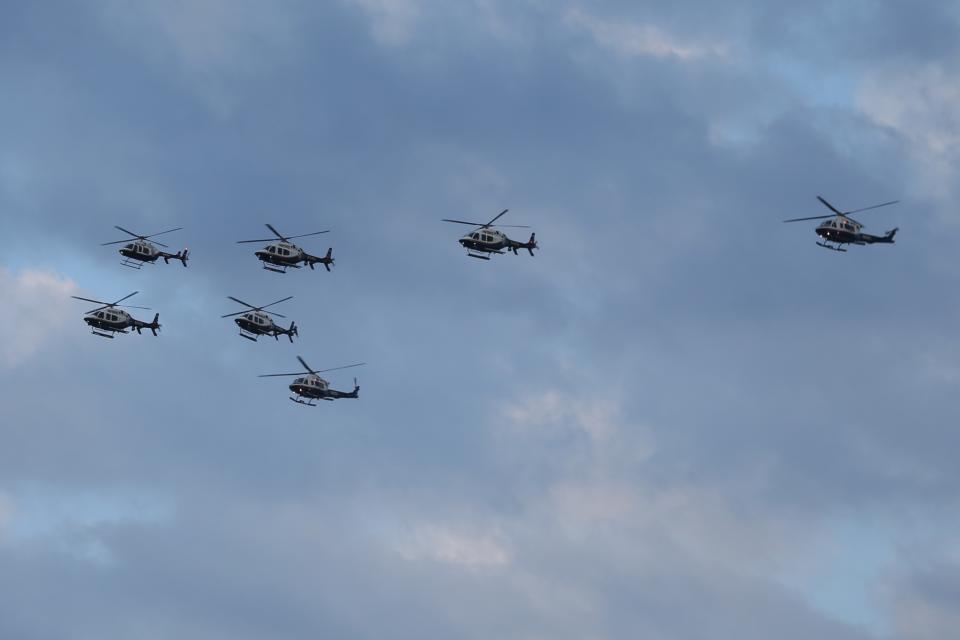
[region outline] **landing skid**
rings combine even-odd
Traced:
[[[827,243],[818,241],[816,244],[824,248],[839,252],[847,252],[847,249],[839,245],[835,246]]]
[[[312,400],[308,401],[303,400],[298,397],[290,396],[289,399],[296,403],[301,404],[307,406],[317,406]]]
[[[241,332],[237,335],[239,335],[242,337],[252,341],[257,342],[257,338],[246,334],[247,333]]]
[[[490,260],[489,256],[482,255],[468,252],[467,255],[474,258],[484,260]]]
[[[144,263],[141,261],[129,258],[124,258],[120,264],[133,269],[140,270]]]
[[[286,273],[286,267],[278,267],[271,265],[267,263],[263,263],[263,269],[274,272],[279,273]]]
[[[113,339],[115,336],[111,334],[103,333],[92,329],[91,334],[106,338]]]

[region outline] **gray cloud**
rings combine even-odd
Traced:
[[[1,244],[8,281],[34,272],[96,298],[140,290],[139,302],[160,311],[164,334],[104,341],[87,337],[76,306],[42,298],[50,320],[48,345],[26,351],[28,326],[5,332],[2,352],[30,353],[0,372],[5,406],[0,453],[0,570],[10,578],[0,600],[0,635],[19,638],[102,637],[107,630],[145,637],[635,637],[930,638],[951,620],[950,554],[923,557],[908,521],[947,526],[958,480],[952,456],[960,352],[955,336],[952,191],[954,122],[944,114],[955,66],[949,5],[866,5],[733,3],[720,16],[700,3],[464,3],[364,1],[315,7],[291,1],[267,10],[257,4],[21,5],[8,12],[0,33],[0,114],[6,133],[0,155]],[[863,588],[868,614],[791,578],[809,565],[829,566],[837,526],[866,532],[874,522],[885,547],[864,561],[883,584]],[[874,232],[900,225],[898,244],[830,255],[813,246],[812,225],[781,225],[782,218],[821,213],[817,193],[848,209],[900,197],[904,203],[863,219]],[[509,206],[512,223],[532,225],[543,248],[536,258],[505,256],[486,265],[461,258],[456,229],[438,219],[490,216]],[[299,352],[318,368],[363,360],[361,398],[307,410],[285,401],[285,383],[254,376],[291,369]],[[303,245],[319,252],[333,245],[336,269],[279,276],[260,271],[243,239],[260,236],[267,221],[290,233],[333,230]],[[189,271],[175,264],[128,273],[106,246],[115,223],[146,232],[183,225],[169,240],[194,252]],[[294,294],[283,312],[302,326],[299,344],[251,344],[234,337],[226,295],[264,302]],[[34,298],[11,284],[14,308],[35,308]],[[336,372],[333,386],[350,387],[352,372]]]

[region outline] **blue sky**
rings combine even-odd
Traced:
[[[959,156],[957,9],[950,3],[729,2],[541,2],[398,0],[141,2],[3,3],[0,40],[0,285],[10,318],[0,339],[0,573],[0,636],[14,638],[382,638],[823,638],[829,640],[948,638],[959,622],[960,554],[955,542],[960,358],[956,211]],[[834,254],[814,246],[813,224],[782,225],[781,219],[822,213],[816,194],[847,210],[897,198],[900,204],[863,215],[871,233],[900,227],[897,243]],[[305,408],[287,401],[286,382],[256,375],[296,369],[298,353],[317,369],[362,361],[360,398]],[[506,207],[506,223],[531,225],[542,248],[538,255],[469,260],[455,242],[462,230],[440,218],[488,219]],[[161,315],[162,336],[90,337],[74,295],[113,300],[133,291]],[[334,247],[335,270],[269,274],[237,240],[262,236],[267,221],[289,235],[331,229],[302,243],[314,255]],[[167,244],[191,248],[192,262],[132,271],[118,265],[113,225],[150,232],[183,225]],[[281,311],[301,327],[297,344],[237,338],[227,295],[258,303],[290,296]],[[351,389],[353,370],[329,374],[335,389]]]

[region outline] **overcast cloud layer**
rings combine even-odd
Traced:
[[[960,626],[959,466],[960,280],[960,110],[960,13],[951,2],[706,2],[350,0],[0,3],[0,296],[6,306],[0,345],[0,638],[19,639],[475,638],[943,640]],[[824,214],[817,193],[848,210],[898,198],[901,204],[862,216],[871,233],[900,226],[897,243],[831,253],[814,246],[813,223],[781,224],[783,218]],[[538,255],[468,260],[455,242],[462,229],[440,218],[487,219],[509,206],[508,223],[532,225],[542,248]],[[295,370],[297,353],[318,369],[360,361],[361,398],[306,408],[287,401],[286,381],[257,374]],[[90,337],[72,295],[113,300],[133,291],[161,315],[162,336]],[[333,230],[302,243],[313,254],[334,247],[335,270],[268,274],[238,239],[263,237],[266,221],[288,234]],[[145,232],[184,226],[166,242],[192,249],[192,264],[124,270],[112,246],[116,224]],[[222,314],[237,310],[227,295],[261,304],[293,294],[281,311],[302,327],[297,344],[243,341]],[[352,371],[330,373],[334,388],[350,389]]]

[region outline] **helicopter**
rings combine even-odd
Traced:
[[[160,328],[159,319],[159,313],[155,314],[153,321],[149,323],[138,320],[125,311],[118,308],[121,307],[143,309],[149,308],[129,305],[120,305],[119,303],[137,294],[136,291],[112,303],[104,302],[77,296],[70,296],[76,299],[103,305],[85,313],[84,321],[91,327],[91,332],[95,335],[112,339],[116,333],[126,334],[128,329],[133,329],[140,335],[142,329],[150,329],[155,337]]]
[[[280,273],[285,273],[287,268],[300,268],[300,263],[308,265],[313,269],[315,264],[323,264],[328,272],[334,263],[332,255],[332,248],[328,248],[326,255],[322,257],[314,256],[306,252],[292,243],[291,239],[321,234],[330,232],[328,230],[288,237],[281,235],[271,224],[264,225],[281,241],[268,245],[254,254],[262,263],[264,269]],[[238,243],[273,242],[274,238],[262,239],[238,241]]]
[[[266,313],[263,309],[285,301],[291,299],[293,295],[261,307],[256,307],[229,295],[228,299],[250,308],[250,311],[242,311],[220,316],[224,318],[240,315],[234,321],[238,327],[240,336],[252,341],[257,341],[259,335],[272,335],[277,341],[279,335],[286,335],[292,344],[293,337],[298,335],[298,328],[293,320],[288,330],[276,324],[270,314]],[[278,313],[274,314],[279,317],[286,317]]]
[[[355,387],[352,392],[338,391],[330,388],[328,382],[319,376],[320,373],[365,365],[360,363],[316,371],[312,369],[298,354],[297,359],[304,368],[304,372],[259,375],[258,377],[274,377],[299,376],[288,387],[296,396],[290,396],[291,401],[310,406],[315,406],[314,400],[320,399],[330,401],[341,398],[358,398],[359,387],[355,377],[354,382]]]
[[[533,256],[533,249],[539,248],[535,238],[535,233],[532,233],[528,242],[520,242],[509,238],[502,232],[491,227],[496,227],[530,228],[525,225],[493,225],[495,221],[509,211],[505,209],[486,224],[450,219],[442,219],[442,221],[475,226],[474,230],[460,238],[458,242],[466,249],[468,256],[484,260],[489,260],[491,254],[502,254],[506,251],[511,251],[517,256],[517,249],[526,249]]]
[[[163,258],[165,263],[169,265],[169,259],[177,259],[186,267],[190,249],[186,248],[174,254],[168,253],[158,249],[156,245],[163,247],[168,246],[159,242],[151,242],[147,239],[182,229],[181,227],[147,235],[139,235],[116,225],[115,228],[131,236],[133,240],[128,239],[104,243],[100,246],[128,243],[118,251],[123,257],[121,264],[138,270],[146,263],[154,264],[158,258]]]
[[[832,211],[833,215],[827,215],[790,219],[783,222],[792,222],[825,219],[814,231],[824,240],[815,243],[819,246],[836,251],[844,252],[848,250],[842,246],[848,244],[864,245],[882,243],[893,244],[898,228],[887,231],[883,236],[877,236],[861,232],[863,225],[850,217],[850,214],[862,212],[898,203],[898,200],[891,201],[855,210],[843,212],[836,208],[822,197],[818,195],[817,199],[825,206]]]

